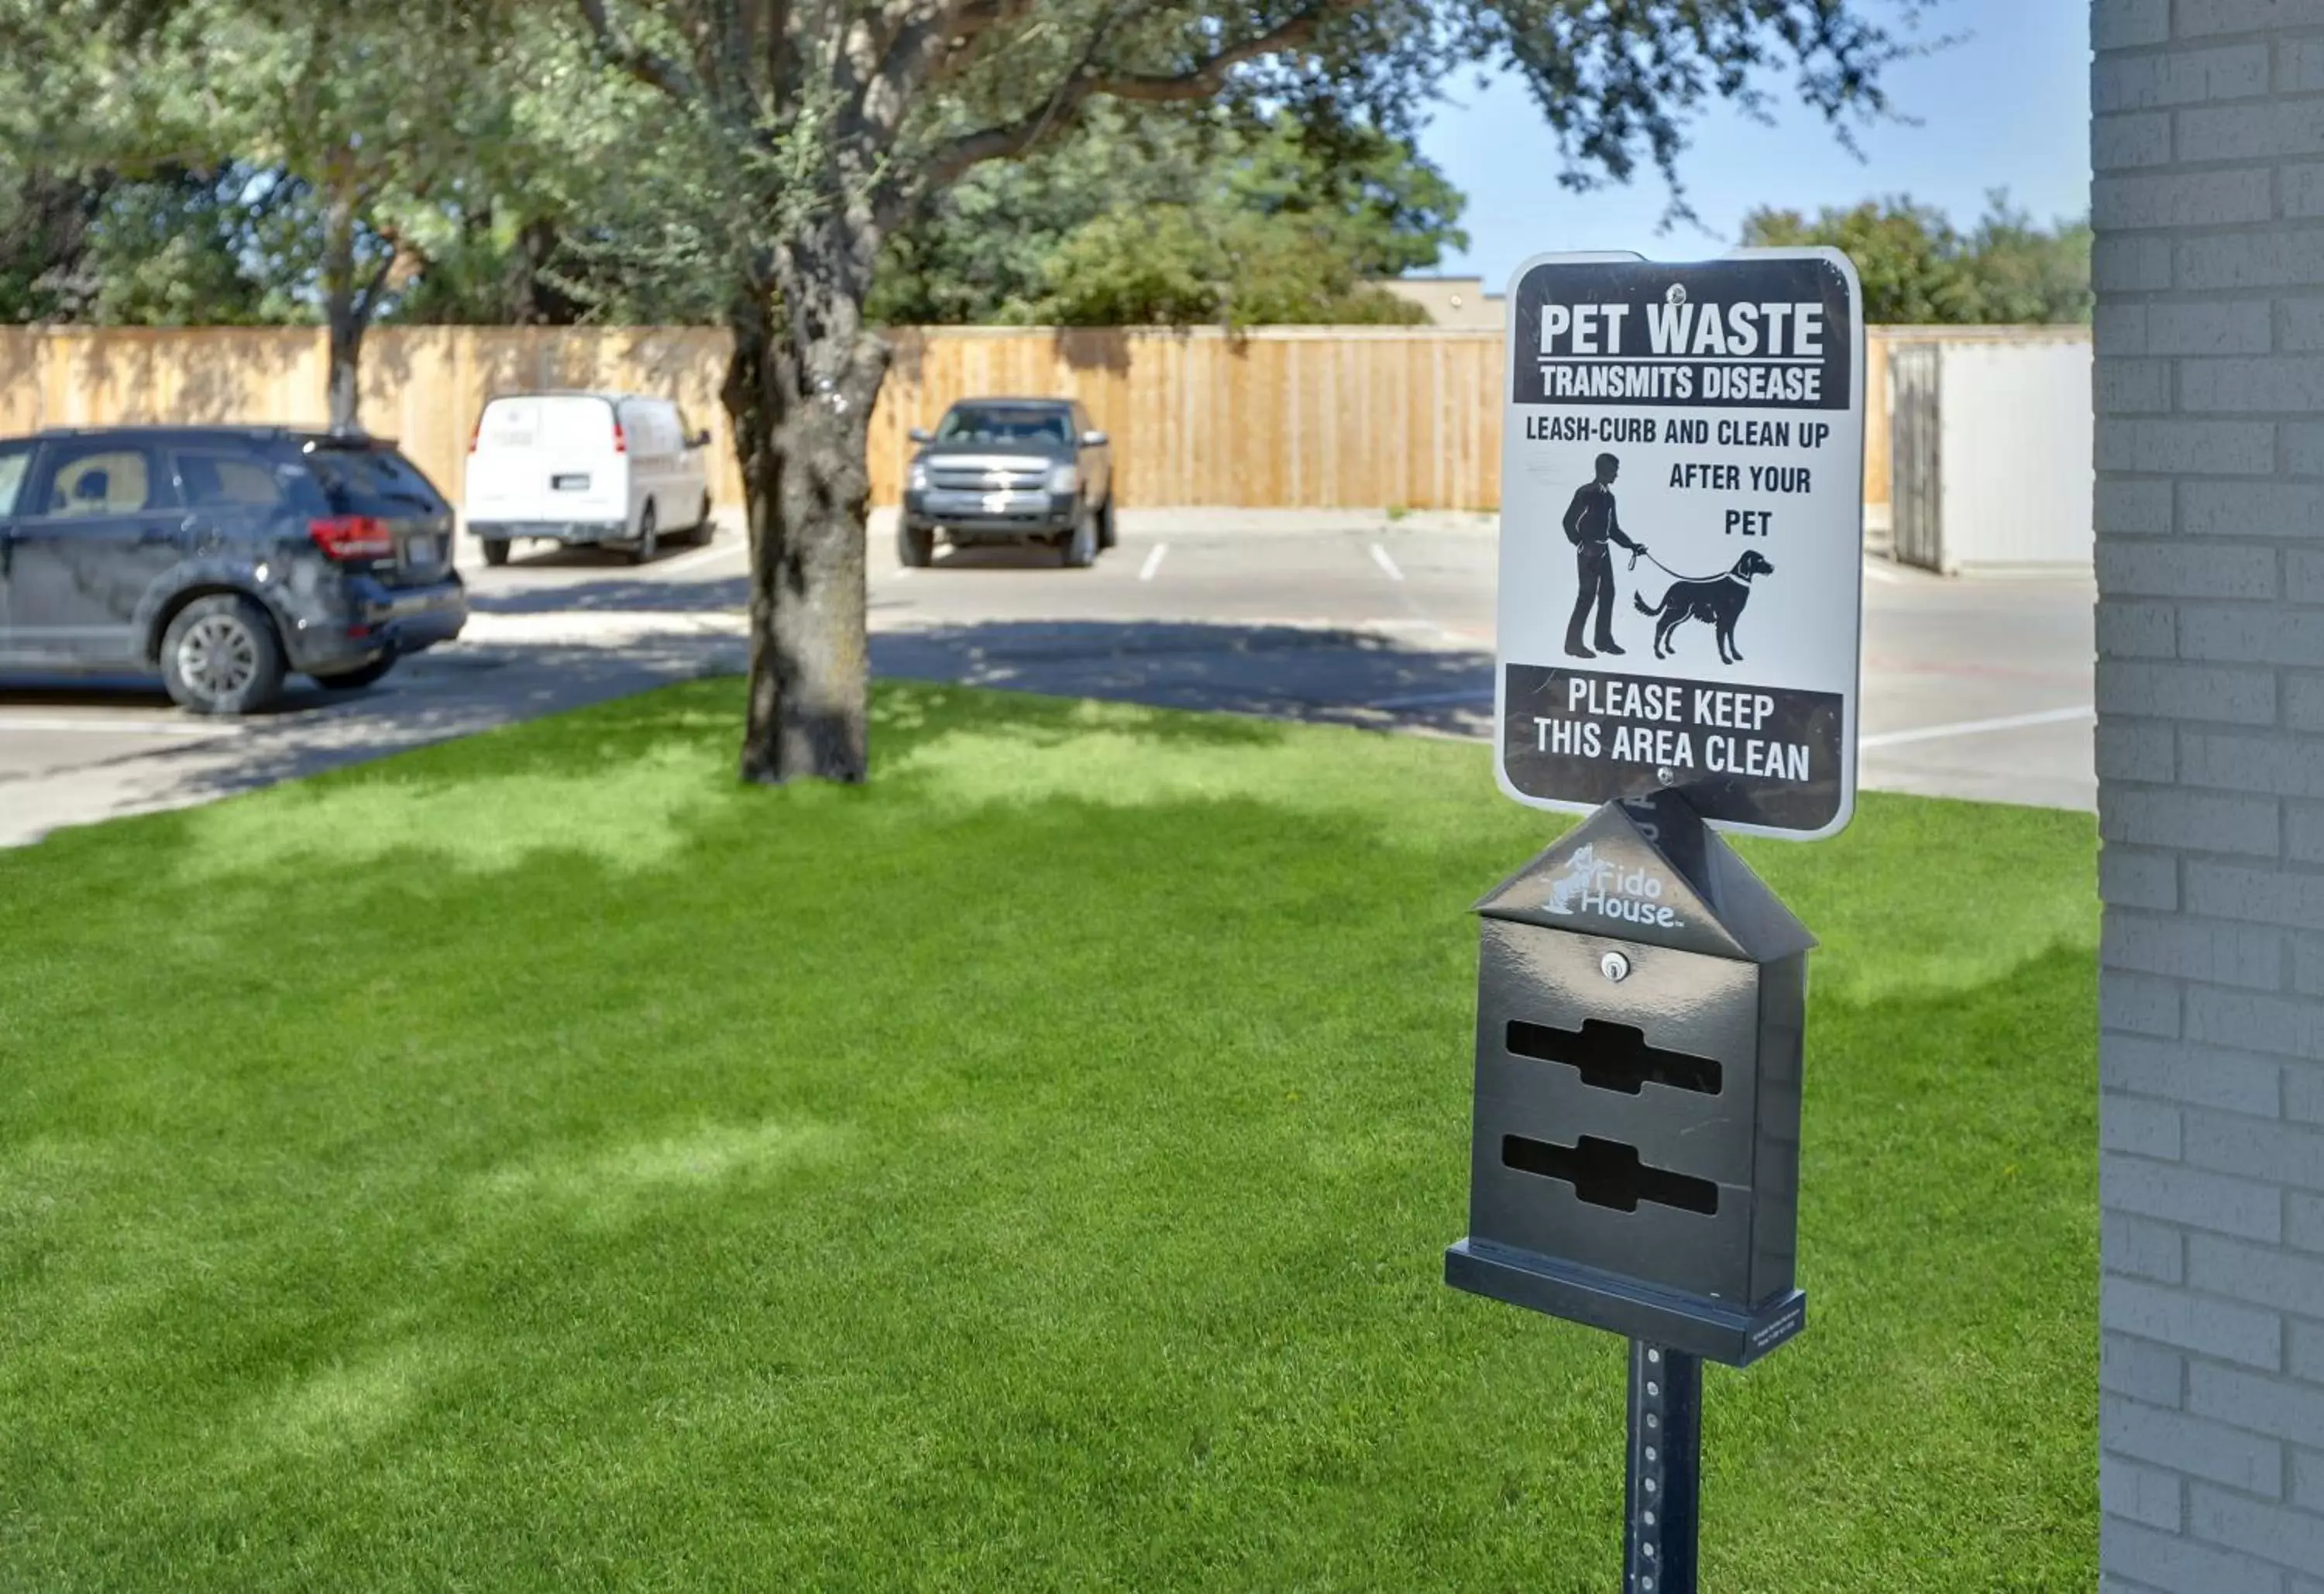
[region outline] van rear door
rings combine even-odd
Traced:
[[[546,476],[539,456],[540,418],[538,400],[526,396],[491,399],[480,416],[466,467],[464,493],[465,513],[470,521],[537,521],[548,518]]]
[[[598,396],[554,394],[493,399],[480,419],[475,452],[469,465],[466,511],[470,522],[627,525],[630,465],[612,401]]]

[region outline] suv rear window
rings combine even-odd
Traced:
[[[14,514],[32,458],[32,446],[28,443],[0,447],[0,519]]]
[[[424,476],[393,448],[355,449],[316,446],[306,456],[306,463],[336,514],[360,514],[388,518],[410,516],[415,511],[424,514],[449,513],[449,506]]]

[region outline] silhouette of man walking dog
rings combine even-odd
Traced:
[[[1617,542],[1635,555],[1645,554],[1646,546],[1632,539],[1619,528],[1612,484],[1618,475],[1619,459],[1610,452],[1596,456],[1594,479],[1578,489],[1563,521],[1564,533],[1576,549],[1579,588],[1565,639],[1565,652],[1584,659],[1597,656],[1583,640],[1583,629],[1593,605],[1596,612],[1595,652],[1619,656],[1626,651],[1614,641],[1611,630],[1615,585],[1609,542]]]
[[[1741,661],[1733,630],[1748,601],[1753,577],[1774,574],[1774,567],[1757,550],[1747,550],[1729,571],[1709,577],[1684,577],[1651,556],[1646,544],[1633,540],[1620,529],[1612,486],[1619,473],[1619,458],[1609,452],[1596,456],[1594,480],[1577,490],[1563,521],[1564,532],[1576,549],[1579,586],[1564,643],[1569,656],[1584,659],[1626,652],[1612,637],[1615,581],[1609,544],[1618,543],[1629,551],[1632,570],[1642,556],[1673,579],[1659,604],[1651,605],[1635,590],[1633,603],[1639,613],[1655,618],[1654,653],[1658,659],[1672,656],[1674,631],[1690,618],[1711,624],[1720,663],[1731,665]],[[1594,652],[1582,635],[1595,609]]]

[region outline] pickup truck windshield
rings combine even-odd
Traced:
[[[993,406],[959,406],[947,412],[936,432],[936,442],[989,445],[1022,443],[1068,444],[1073,440],[1068,417],[1063,411]]]

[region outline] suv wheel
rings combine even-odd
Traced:
[[[1098,526],[1098,547],[1101,551],[1113,548],[1118,541],[1114,504],[1110,497],[1099,512]]]
[[[487,565],[493,567],[503,567],[509,562],[512,543],[505,539],[483,539],[482,544],[483,554]]]
[[[650,564],[659,552],[655,505],[649,500],[641,513],[635,543],[630,552],[630,563],[641,566]]]
[[[1062,538],[1059,546],[1061,566],[1069,568],[1085,568],[1093,564],[1098,548],[1097,519],[1084,504],[1080,510],[1073,529]]]
[[[193,713],[232,715],[255,712],[274,701],[286,672],[280,642],[267,613],[249,598],[217,594],[192,602],[172,619],[162,639],[161,659],[165,686],[173,701]]]
[[[898,533],[898,550],[899,562],[906,567],[919,568],[928,567],[933,562],[935,535],[933,528],[901,525]]]

